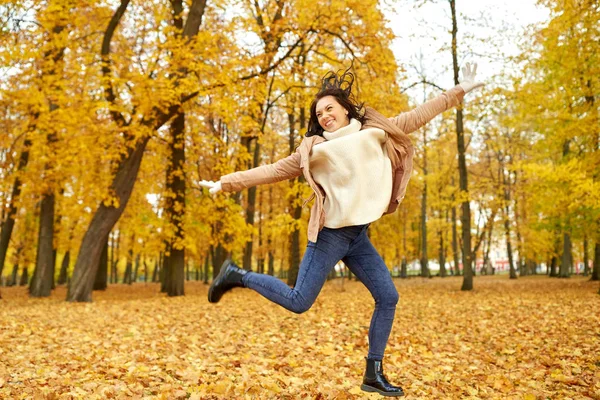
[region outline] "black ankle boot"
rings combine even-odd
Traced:
[[[223,294],[235,287],[244,287],[242,280],[242,278],[248,271],[241,269],[230,260],[228,259],[223,264],[218,275],[213,280],[208,292],[208,301],[211,303],[216,303],[219,301]]]
[[[362,390],[368,392],[376,392],[383,396],[397,397],[405,395],[401,387],[394,386],[388,382],[383,373],[382,361],[378,360],[374,360],[366,358],[366,370],[361,387]]]

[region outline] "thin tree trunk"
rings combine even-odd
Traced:
[[[221,243],[218,243],[216,248],[214,248],[213,255],[213,273],[212,278],[214,279],[219,273],[222,265],[226,259],[226,253]]]
[[[489,230],[488,231],[488,237],[486,243],[486,247],[484,253],[484,258],[483,265],[487,275],[488,274],[494,275],[495,271],[495,269],[491,264],[489,256],[489,252],[490,252],[492,246],[492,242],[493,230],[494,224],[492,223]]]
[[[460,275],[459,260],[459,251],[457,229],[457,215],[456,208],[454,205],[451,210],[452,226],[452,246],[454,267],[454,271],[453,275]],[[452,187],[455,184],[454,179],[454,175],[452,178]],[[452,193],[452,201],[454,204],[455,197]]]
[[[566,278],[570,277],[570,271],[572,263],[571,248],[572,250],[570,234],[566,232],[563,235],[563,251],[561,263],[558,278]]]
[[[111,282],[115,284],[118,283],[118,265],[120,257],[120,249],[121,235],[120,231],[118,233],[113,231],[112,254],[112,262],[110,266],[111,270],[111,275],[112,277]]]
[[[170,271],[169,273],[170,265],[170,255],[171,249],[169,243],[167,243],[165,252],[163,254],[161,262],[160,275],[161,288],[160,291],[162,293],[167,293],[168,282],[170,278]]]
[[[2,223],[0,235],[0,277],[2,274],[10,241],[15,223],[15,217],[17,213],[16,205],[20,196],[22,183],[19,177],[19,173],[26,168],[29,156],[29,149],[31,145],[31,141],[26,137],[24,141],[23,148],[20,155],[17,167],[17,177],[15,180],[11,194],[9,208],[5,218]]]
[[[102,253],[100,258],[96,276],[93,288],[93,290],[106,290],[107,286],[108,261],[108,237],[107,235],[105,242]]]
[[[110,232],[112,233],[109,233],[109,246],[110,250],[109,253],[109,260],[108,265],[110,276],[109,281],[111,284],[115,283],[114,278],[114,272],[113,268],[114,262],[114,253],[115,249],[114,236],[114,232]]]
[[[443,233],[441,230],[438,232],[439,238],[439,242],[440,246],[439,251],[440,275],[442,278],[447,276],[447,273],[445,265],[446,261],[445,247]]]
[[[583,252],[584,270],[583,275],[587,277],[590,273],[589,262],[589,255],[588,240],[587,235],[584,234],[583,243]]]
[[[143,260],[144,274],[144,283],[147,283],[148,281],[148,267],[146,259],[146,257],[144,257]]]
[[[426,150],[424,150],[424,165],[423,172],[425,176],[424,186],[422,194],[421,205],[421,256],[420,260],[421,268],[421,276],[429,278],[430,274],[428,266],[427,243],[427,213],[426,209],[427,203],[427,184],[426,180],[427,176],[426,155]],[[426,147],[426,141],[425,144]]]
[[[473,290],[473,284],[472,256],[471,243],[471,221],[470,204],[469,199],[464,199],[461,204],[461,218],[462,240],[463,249],[462,253],[463,259],[463,282],[461,290]],[[458,106],[456,113],[456,126],[459,174],[459,183],[461,192],[468,194],[468,174],[465,155],[466,150],[463,126],[463,116],[462,107]],[[458,76],[459,68],[457,58],[457,33],[456,0],[449,0],[451,10],[452,22],[452,54],[454,78],[455,85],[459,84]]]
[[[594,250],[594,254],[593,267],[592,274],[590,280],[593,281],[600,281],[600,241],[596,241]]]
[[[505,219],[504,223],[505,233],[505,237],[507,249],[507,253],[509,264],[510,275],[510,279],[517,279],[517,276],[513,261],[512,246],[510,238],[510,224],[508,220],[508,210],[505,210]]]
[[[273,246],[274,247],[271,233],[267,237],[268,257],[268,261],[267,274],[272,276],[274,273],[274,257],[273,250],[274,252]],[[273,215],[273,185],[269,185],[269,217],[272,221]],[[274,158],[274,151],[275,147],[273,147],[271,158],[272,162]]]
[[[29,280],[28,267],[26,266],[24,266],[19,285],[21,286],[25,286],[27,285]]]
[[[402,253],[401,268],[400,277],[404,279],[408,277],[407,272],[407,231],[406,233],[407,227],[407,211],[406,206],[404,203],[401,205],[402,209],[402,219],[403,223],[402,224],[403,228],[402,245]]]
[[[133,275],[132,282],[137,282],[139,269],[140,261],[140,254],[137,254],[135,264],[134,271]]]
[[[67,251],[62,259],[61,268],[58,279],[57,284],[62,285],[67,283],[68,273],[68,269],[70,262],[70,250],[67,250]]]
[[[209,262],[209,256],[207,253],[205,257],[204,267],[203,282],[204,284],[208,284],[208,280]]]
[[[549,276],[552,277],[557,277],[558,275],[556,270],[557,266],[557,261],[558,261],[556,256],[552,256],[550,264],[550,271]]]
[[[300,232],[297,224],[294,224],[294,229],[290,235],[290,242],[289,265],[287,280],[287,285],[295,286],[299,270],[300,262]],[[295,150],[296,136],[295,123],[295,116],[293,112],[288,113],[289,133],[289,153],[292,154]],[[298,193],[293,200],[292,209],[292,216],[295,221],[300,221],[302,214],[302,208],[300,195]],[[300,114],[299,121],[301,130],[305,128],[306,124],[305,108],[300,106]],[[297,184],[297,182],[304,182],[304,178],[301,176],[293,181],[292,185]]]
[[[18,262],[14,264],[12,273],[10,279],[10,280],[7,286],[14,286],[17,284],[18,276],[19,265]]]
[[[258,245],[260,252],[257,261],[257,272],[264,275],[264,261],[263,240],[263,221],[262,223],[263,217],[262,209],[263,199],[263,191],[259,189],[258,210],[258,218],[259,216],[258,224]]]
[[[159,259],[155,259],[155,264],[153,270],[152,278],[151,281],[152,283],[156,283],[158,281],[159,277],[159,266],[160,260],[159,262],[160,256],[159,254]]]
[[[247,207],[246,216],[246,224],[253,226],[254,224],[256,208],[256,186],[255,186],[248,189]],[[245,245],[243,257],[243,268],[250,271],[252,267],[253,239],[251,238]],[[260,146],[258,139],[254,139],[254,144],[252,168],[258,167],[260,159]]]
[[[46,297],[50,296],[54,278],[53,232],[54,226],[54,194],[45,194],[41,202],[40,221],[39,229],[37,257],[36,266],[30,288],[30,295],[33,297]]]

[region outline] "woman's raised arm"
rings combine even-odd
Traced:
[[[227,192],[238,191],[251,187],[263,184],[273,183],[294,178],[302,174],[302,170],[300,164],[300,152],[294,152],[293,154],[274,163],[254,168],[249,170],[236,172],[223,176],[216,182],[200,180],[199,185],[208,188],[210,193],[214,194],[222,190]]]
[[[423,126],[436,116],[449,109],[460,104],[465,94],[476,88],[483,86],[483,83],[475,81],[475,77],[477,64],[473,64],[472,70],[470,63],[466,63],[465,67],[462,68],[463,78],[460,84],[419,106],[411,111],[402,113],[395,117],[389,119],[404,132],[409,133],[413,132]]]

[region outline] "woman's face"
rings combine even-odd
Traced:
[[[316,116],[321,127],[328,132],[333,132],[349,124],[348,111],[339,104],[334,96],[325,96],[318,101],[316,105]]]

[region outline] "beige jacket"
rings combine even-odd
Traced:
[[[417,130],[439,114],[461,103],[465,93],[463,89],[458,85],[409,112],[402,113],[396,117],[390,118],[385,117],[370,107],[366,107],[365,119],[361,129],[376,128],[384,130],[387,134],[387,152],[392,164],[392,194],[386,214],[394,212],[405,196],[406,188],[412,172],[412,163],[414,152],[414,146],[407,134]],[[313,146],[326,140],[320,136],[305,137],[295,152],[289,156],[272,164],[261,166],[245,171],[236,172],[221,177],[222,189],[226,191],[236,191],[262,184],[273,183],[294,178],[303,175],[314,193],[304,204],[316,196],[316,200],[312,206],[308,229],[308,241],[316,242],[319,231],[323,228],[325,217],[323,208],[324,198],[324,192],[311,176],[309,165],[309,156]]]

